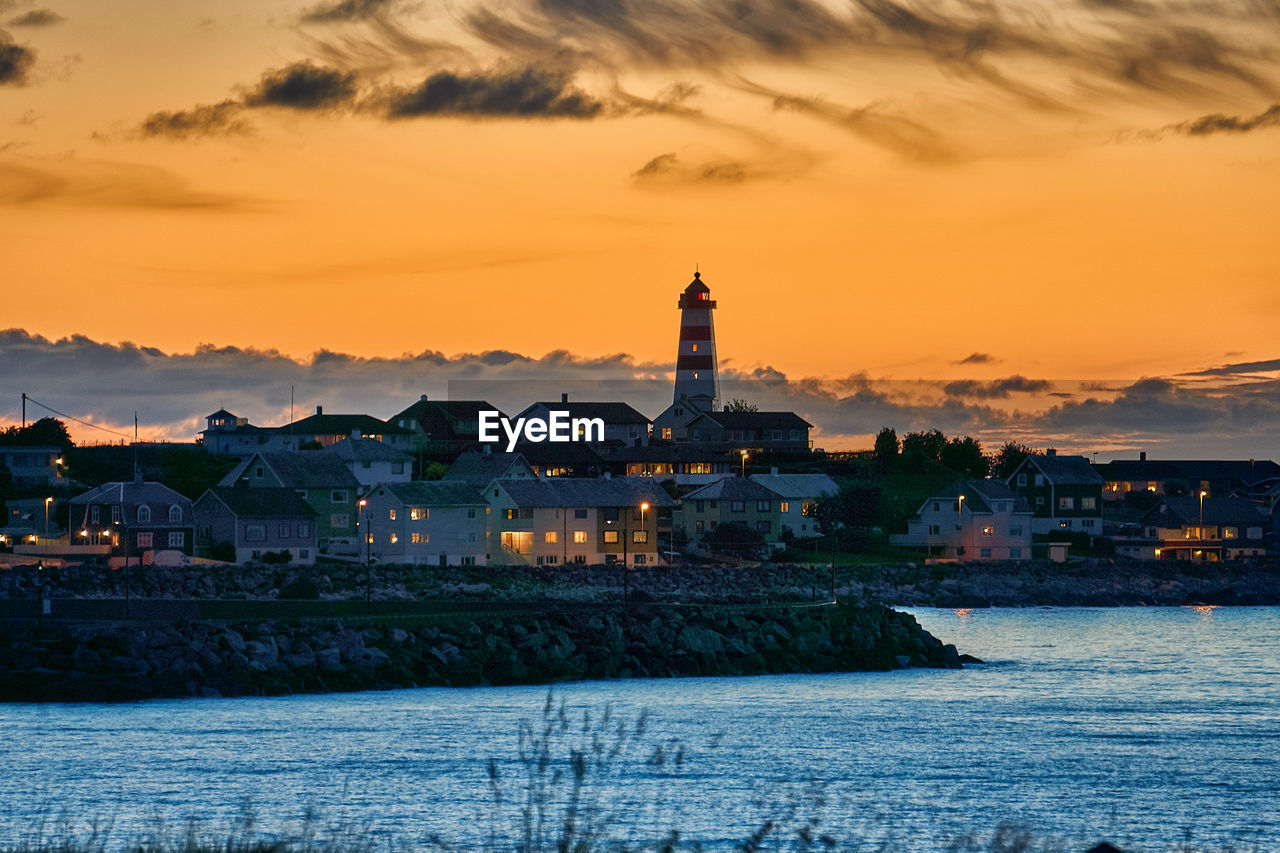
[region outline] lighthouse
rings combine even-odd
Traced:
[[[719,408],[720,400],[712,312],[716,307],[716,302],[710,298],[710,288],[700,280],[700,272],[695,272],[693,281],[687,286],[679,298],[678,306],[681,311],[680,333],[676,365],[676,376],[673,401],[678,404],[684,398],[703,411],[714,411]]]

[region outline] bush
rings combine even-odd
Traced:
[[[211,546],[209,550],[209,558],[215,560],[225,562],[236,562],[236,552],[233,543],[222,541]]]

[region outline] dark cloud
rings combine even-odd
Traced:
[[[708,161],[695,164],[684,163],[673,151],[655,156],[631,175],[633,179],[643,184],[669,183],[735,184],[744,182],[749,176],[749,166],[745,163],[737,161]]]
[[[387,115],[392,118],[427,116],[510,117],[523,118],[589,118],[602,114],[605,104],[573,87],[571,75],[563,72],[526,67],[514,70],[498,70],[468,75],[451,72],[441,72],[431,75],[417,88],[394,90],[387,93]]]
[[[953,362],[953,364],[961,365],[968,364],[986,364],[993,363],[997,361],[992,355],[985,353],[975,351],[964,358]]]
[[[322,3],[305,10],[300,20],[305,23],[323,23],[357,21],[364,20],[386,13],[396,5],[397,0],[335,0],[335,2]]]
[[[1171,130],[1193,136],[1202,136],[1220,133],[1243,133],[1266,128],[1280,126],[1280,104],[1274,104],[1266,110],[1251,117],[1216,114],[1205,115],[1197,119],[1169,126],[1166,130]]]
[[[1272,359],[1268,360],[1234,363],[1185,374],[1189,376],[1233,376],[1263,372],[1280,371],[1280,359]]]
[[[296,62],[282,68],[265,72],[256,87],[245,96],[244,103],[251,107],[281,107],[302,110],[328,109],[350,103],[357,92],[357,77],[355,73],[320,66],[305,61]]]
[[[245,133],[249,131],[249,125],[242,119],[243,105],[238,101],[226,100],[214,105],[199,105],[189,110],[156,112],[147,117],[140,125],[137,132],[142,136],[178,139],[213,135]]]
[[[942,390],[950,397],[969,397],[983,399],[1007,399],[1011,393],[1038,393],[1048,391],[1053,385],[1045,380],[1029,379],[1019,374],[991,381],[959,380],[947,383]]]
[[[27,12],[9,21],[7,25],[15,27],[45,27],[55,25],[64,21],[64,17],[48,9],[35,9]]]
[[[21,85],[26,83],[29,70],[34,63],[36,54],[28,47],[16,43],[7,32],[0,30],[0,85]]]

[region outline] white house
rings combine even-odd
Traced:
[[[923,502],[914,518],[908,522],[908,533],[891,535],[892,543],[922,550],[927,556],[963,560],[1024,560],[1032,557],[1032,521],[1034,513],[1007,484],[997,479],[957,480]]]
[[[814,512],[818,499],[824,495],[835,495],[838,490],[838,484],[826,474],[779,474],[774,467],[771,474],[752,474],[750,479],[783,497],[779,504],[779,522],[782,529],[789,529],[796,538],[813,538],[821,535]]]
[[[360,512],[361,544],[369,547],[359,555],[367,553],[382,563],[452,566],[486,565],[487,509],[486,502],[477,489],[465,483],[444,481],[415,481],[411,482],[381,484],[366,494]]]
[[[350,438],[330,445],[322,452],[335,456],[342,461],[362,486],[369,487],[382,483],[405,483],[412,479],[412,456],[382,442],[354,435]]]

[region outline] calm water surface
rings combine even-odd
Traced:
[[[620,757],[592,793],[616,813],[619,837],[652,838],[673,826],[712,849],[732,849],[765,819],[793,813],[841,839],[896,840],[907,850],[940,849],[957,832],[989,833],[1000,821],[1015,821],[1073,842],[1109,837],[1143,850],[1169,850],[1190,834],[1196,846],[1280,851],[1280,608],[1126,608],[1122,609],[912,610],[928,631],[989,663],[961,671],[597,682],[556,687],[574,718],[609,707],[623,720],[649,709],[648,733]],[[547,690],[534,687],[419,690],[263,699],[156,701],[119,706],[0,705],[0,841],[28,839],[39,825],[48,836],[65,815],[82,834],[92,816],[110,822],[113,838],[138,838],[161,824],[172,833],[194,818],[202,831],[225,833],[250,812],[264,835],[296,833],[309,808],[322,826],[366,827],[380,842],[420,846],[433,834],[471,845],[513,826],[511,816],[493,807],[486,759],[495,758],[504,794],[521,796],[518,733],[522,722],[540,722]],[[683,763],[648,763],[656,744],[673,740],[684,744]]]

